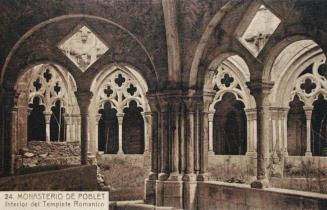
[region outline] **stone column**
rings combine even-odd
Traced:
[[[200,158],[199,156],[200,170],[197,179],[199,181],[205,181],[207,178],[208,157],[209,143],[209,107],[212,102],[213,98],[215,94],[214,92],[208,92],[204,93],[203,98],[201,104],[201,106],[197,107],[201,109],[200,113],[200,124],[201,128],[200,135]]]
[[[151,159],[150,172],[147,179],[145,181],[145,203],[152,204],[154,205],[156,202],[156,181],[158,178],[158,165],[159,153],[158,149],[159,145],[158,136],[158,131],[159,127],[158,122],[158,110],[159,110],[157,98],[155,95],[147,95],[147,96],[151,110],[151,114],[150,112],[146,112],[145,115],[148,133],[147,132],[148,138],[148,143],[150,159]]]
[[[247,150],[246,155],[249,156],[256,156],[256,146],[257,134],[256,129],[257,113],[256,109],[249,109],[245,110],[247,118]]]
[[[302,107],[304,108],[306,119],[306,149],[305,156],[312,156],[311,145],[311,123],[312,113],[313,107],[307,106]]]
[[[172,106],[172,109],[170,113],[169,121],[170,125],[170,133],[169,133],[171,144],[171,149],[170,147],[171,152],[170,161],[171,165],[170,166],[171,170],[169,180],[174,181],[180,180],[181,177],[179,173],[180,161],[180,144],[181,144],[180,140],[180,136],[185,135],[179,131],[184,128],[181,122],[182,120],[180,114],[180,109],[181,109],[179,101],[173,101],[171,102]]]
[[[276,152],[278,149],[278,118],[278,109],[274,107],[271,107],[270,109],[272,125],[272,137],[271,152]]]
[[[46,142],[49,143],[50,143],[50,126],[51,114],[52,116],[51,112],[47,111],[46,111],[42,114],[44,114],[46,127]]]
[[[4,161],[3,159],[4,167],[4,173],[10,175],[14,174],[15,170],[15,159],[17,151],[16,152],[17,132],[18,132],[17,127],[17,111],[18,113],[17,101],[19,97],[19,93],[13,90],[9,90],[9,91],[4,92],[3,100],[4,104],[3,103],[4,113],[3,119],[4,127],[3,125],[4,139],[4,145],[3,143],[4,149]]]
[[[160,133],[160,141],[161,139],[160,146],[160,173],[158,177],[160,181],[164,181],[167,180],[169,171],[169,131],[170,126],[169,121],[169,104],[167,100],[167,98],[163,97],[161,98],[160,99],[160,128],[161,126]]]
[[[81,164],[86,165],[87,163],[88,143],[89,139],[88,138],[88,111],[91,100],[93,95],[92,92],[88,91],[83,91],[85,92],[76,91],[75,94],[77,98],[77,101],[79,105],[81,114],[81,127],[80,131],[81,143]]]
[[[195,163],[194,159],[195,153],[195,114],[197,106],[197,102],[194,98],[190,98],[185,102],[187,110],[186,123],[187,121],[187,128],[186,149],[186,167],[184,179],[186,181],[194,181],[196,180],[195,169]]]
[[[71,137],[73,142],[77,141],[76,136],[76,126],[77,128],[76,124],[77,122],[76,118],[76,115],[73,114],[71,117]]]
[[[149,154],[151,152],[151,148],[150,148],[152,140],[152,130],[151,126],[152,122],[152,113],[150,112],[145,112],[144,114],[143,112],[144,126],[144,132],[145,136],[144,145],[144,152],[145,154]]]
[[[71,126],[72,126],[71,119],[71,115],[66,114],[64,115],[65,119],[65,124],[66,130],[65,128],[66,140],[67,142],[71,142],[72,140],[71,129],[72,131]]]
[[[288,141],[287,134],[287,126],[288,114],[289,108],[284,108],[283,113],[283,122],[282,122],[284,130],[283,128],[283,148],[284,156],[286,157],[288,156],[287,141]]]
[[[269,108],[269,101],[268,97],[270,93],[271,88],[273,87],[273,83],[266,82],[260,81],[253,81],[248,84],[251,93],[255,99],[257,107],[257,114],[258,116],[257,121],[258,125],[257,130],[257,180],[251,183],[251,187],[256,188],[261,188],[268,187],[269,184],[267,170],[267,166],[269,159],[269,139],[270,135],[269,133],[271,129],[270,123]]]
[[[120,113],[118,114],[117,112],[118,126],[118,135],[119,133],[118,137],[119,143],[118,141],[119,145],[119,149],[117,154],[124,154],[123,149],[123,134],[122,136],[123,128],[123,123],[124,113]]]
[[[209,125],[209,149],[208,153],[209,155],[213,155],[215,154],[213,150],[213,128],[214,130],[213,126],[214,114],[215,114],[214,112],[210,112],[208,115],[209,123],[208,121]]]
[[[98,135],[98,131],[99,121],[101,117],[101,114],[97,114],[95,117],[95,130],[94,141],[93,139],[94,143],[93,152],[97,152],[99,151],[98,146],[99,139]]]
[[[81,114],[77,117],[76,121],[77,119],[77,126],[76,124],[77,128],[76,131],[77,131],[76,135],[77,137],[77,141],[81,141]]]

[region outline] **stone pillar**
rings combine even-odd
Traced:
[[[170,168],[171,168],[169,180],[172,181],[177,181],[181,179],[181,177],[179,173],[180,163],[180,155],[181,147],[180,149],[181,144],[180,137],[185,134],[179,131],[183,130],[183,126],[181,122],[183,120],[181,117],[181,109],[180,105],[181,105],[179,101],[173,101],[171,102],[172,106],[172,109],[170,113],[171,114],[169,118],[170,130],[170,135],[169,133],[171,144],[171,154],[170,159],[171,157],[170,164],[171,162]]]
[[[72,115],[71,116],[71,123],[72,121],[71,126],[71,137],[73,142],[77,141],[76,135],[77,125],[77,118],[76,120],[77,116],[74,114]]]
[[[213,150],[213,128],[214,130],[213,126],[214,114],[215,114],[214,112],[210,112],[208,115],[209,123],[208,121],[209,125],[209,149],[208,153],[209,155],[213,155],[215,154]]]
[[[198,101],[197,97],[190,97],[184,102],[186,105],[186,143],[185,141],[186,147],[186,155],[185,153],[186,162],[185,173],[183,177],[183,181],[185,181],[183,194],[184,206],[185,209],[196,209],[196,194],[197,182],[196,169],[195,171],[196,166],[195,157],[197,153],[196,150],[197,149],[196,142],[197,144],[196,137],[197,134],[196,129],[196,117]]]
[[[205,181],[207,178],[208,159],[209,141],[209,107],[212,102],[213,98],[215,94],[214,92],[208,92],[204,93],[203,98],[201,104],[201,106],[197,107],[201,109],[200,113],[201,113],[199,117],[201,118],[200,123],[201,128],[200,135],[200,152],[199,156],[200,170],[197,179],[199,181]]]
[[[86,165],[87,163],[88,143],[89,139],[88,138],[88,111],[91,100],[93,95],[92,92],[88,91],[83,91],[85,92],[76,91],[75,94],[77,98],[77,101],[79,105],[81,114],[81,127],[80,131],[81,143],[81,164]]]
[[[72,141],[71,128],[72,125],[71,120],[71,115],[66,114],[64,115],[65,119],[65,124],[66,130],[65,128],[66,140],[67,142],[71,142]]]
[[[123,128],[123,121],[124,115],[123,113],[119,113],[119,115],[117,112],[118,125],[118,129],[119,127],[118,131],[119,149],[117,154],[124,154],[123,149],[123,134],[122,136]]]
[[[270,147],[271,152],[276,152],[278,149],[278,118],[278,109],[274,107],[271,107],[270,109],[272,125],[272,138],[271,149]]]
[[[310,156],[310,157],[312,156],[311,145],[311,123],[312,113],[313,107],[305,106],[304,105],[304,109],[306,118],[306,149],[305,156]]]
[[[158,177],[160,181],[164,181],[167,180],[169,171],[169,133],[170,129],[169,118],[169,104],[166,98],[160,98],[160,128],[161,126],[160,133],[160,141],[161,139],[160,146],[160,173]]]
[[[287,126],[288,114],[289,108],[284,108],[283,113],[283,123],[282,121],[283,127],[283,148],[284,156],[286,157],[288,156],[287,141],[288,141],[287,134]]]
[[[143,117],[144,119],[144,132],[145,136],[144,147],[144,152],[145,154],[149,154],[151,152],[151,148],[150,148],[152,140],[152,130],[151,126],[152,122],[152,113],[150,112],[145,112]]]
[[[81,139],[81,114],[77,117],[76,121],[77,119],[77,126],[76,124],[77,128],[76,131],[77,131],[76,135],[77,137],[77,141],[79,141],[80,143]]]
[[[51,112],[47,111],[44,112],[44,113],[46,128],[46,142],[49,143],[50,143],[50,126],[51,114],[52,116]]]
[[[194,159],[195,153],[195,114],[197,106],[197,101],[193,99],[195,98],[190,98],[185,102],[187,109],[187,114],[186,118],[187,126],[186,150],[186,166],[185,175],[183,180],[188,181],[196,181],[195,170],[195,163]]]
[[[151,108],[151,113],[146,112],[145,115],[146,122],[147,126],[147,131],[148,131],[147,135],[148,139],[145,140],[148,141],[149,152],[148,152],[150,156],[151,154],[150,160],[151,158],[150,172],[147,179],[145,181],[145,195],[144,197],[145,203],[150,204],[156,204],[156,181],[158,177],[158,149],[159,145],[158,136],[158,131],[159,127],[158,122],[158,111],[159,109],[158,104],[157,97],[153,95],[153,96],[148,95],[149,104]]]
[[[249,156],[256,156],[256,147],[257,133],[256,129],[257,113],[256,109],[247,109],[245,111],[247,118],[247,150],[246,155]]]
[[[93,151],[94,153],[99,151],[98,146],[99,139],[98,135],[98,131],[99,121],[101,117],[101,114],[97,114],[95,117],[95,129],[94,133],[95,132],[94,138],[93,142],[94,141]]]
[[[4,173],[9,175],[10,174],[11,175],[15,173],[15,159],[17,151],[17,145],[16,147],[17,137],[17,131],[18,133],[17,126],[17,114],[18,112],[17,101],[19,97],[19,93],[13,90],[9,90],[9,91],[4,92],[4,96],[3,100],[4,104],[3,109],[4,107],[4,114],[3,119],[4,125],[3,129],[4,135],[4,162],[3,160],[4,166]]]
[[[273,83],[264,82],[260,81],[253,81],[248,84],[251,93],[255,99],[257,107],[257,114],[258,116],[257,121],[258,125],[257,130],[257,180],[251,183],[251,187],[256,188],[261,188],[268,187],[269,184],[267,171],[267,167],[269,159],[269,141],[271,126],[270,127],[269,105],[269,101],[268,97],[270,93],[271,88],[273,87]]]

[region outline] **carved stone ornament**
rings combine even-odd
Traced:
[[[81,26],[75,31],[71,34],[65,39],[59,43],[58,47],[80,70],[84,72],[106,52],[109,48],[86,26]]]
[[[325,63],[325,60],[318,60],[313,64],[312,69],[312,70],[313,71],[302,74],[296,79],[294,87],[290,97],[289,101],[292,101],[296,94],[302,102],[304,102],[305,106],[311,107],[313,105],[314,101],[318,99],[319,95],[321,95],[327,98],[327,81],[325,77],[324,72],[322,72],[321,67],[324,67]]]
[[[280,24],[281,20],[268,9],[265,6],[261,5],[259,9],[257,11],[255,15],[243,34],[239,39],[244,46],[255,56],[258,56],[259,52],[263,49],[267,42],[278,26]]]
[[[146,110],[146,102],[145,95],[137,79],[123,71],[116,69],[104,82],[100,89],[98,96],[97,95],[98,106],[101,110],[106,102],[111,103],[112,107],[117,110],[118,114],[123,114],[123,109],[129,107],[129,102],[134,101],[136,102],[138,106]]]

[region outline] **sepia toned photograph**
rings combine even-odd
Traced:
[[[327,210],[327,0],[0,0],[0,210]]]

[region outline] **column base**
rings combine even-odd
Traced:
[[[166,181],[168,179],[169,175],[166,173],[162,173],[164,172],[160,173],[158,176],[158,179],[161,181]]]
[[[163,183],[163,191],[162,196],[163,202],[163,206],[167,206],[174,207],[177,209],[183,209],[183,181],[166,181],[164,182]]]
[[[104,151],[99,151],[98,150],[97,155],[103,155],[104,153]]]
[[[197,182],[195,181],[188,181],[184,182],[184,191],[183,195],[184,205],[184,209],[193,210],[197,209]]]
[[[196,174],[192,173],[187,173],[189,174],[184,174],[182,180],[185,181],[189,182],[193,182],[197,181],[197,177]]]
[[[289,155],[287,150],[285,151],[284,152],[284,157],[288,157]]]
[[[305,156],[312,157],[312,152],[305,152]]]
[[[163,201],[164,185],[164,181],[156,180],[155,191],[155,205],[158,206],[163,206]],[[160,175],[159,176],[160,178]]]
[[[155,205],[156,201],[156,180],[150,180],[149,178],[145,180],[144,196],[144,200],[146,204],[150,204]]]
[[[264,180],[256,180],[251,183],[251,188],[261,189],[269,187],[269,181],[266,179],[262,179]]]
[[[170,174],[167,180],[170,181],[182,181],[183,175],[178,173],[179,172],[174,172],[170,173]]]
[[[215,155],[214,151],[208,151],[208,155],[210,156],[214,156]]]
[[[150,172],[148,176],[148,180],[157,180],[158,178],[158,174],[154,172]]]
[[[246,156],[253,157],[257,157],[257,152],[253,151],[248,151],[250,152],[246,152]]]
[[[207,173],[201,173],[197,175],[197,181],[207,181],[208,179],[209,174]]]

